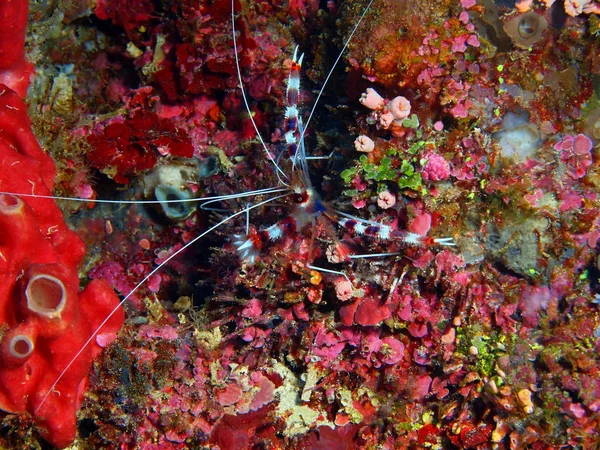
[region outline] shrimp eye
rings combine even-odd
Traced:
[[[295,202],[299,204],[304,203],[307,201],[308,197],[308,193],[305,191],[302,192],[297,194],[295,194],[294,199]]]

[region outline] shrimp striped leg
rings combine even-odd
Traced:
[[[51,395],[61,395],[54,390],[56,386],[79,357],[96,337],[99,332],[126,302],[130,298],[155,274],[188,248],[192,246],[198,241],[224,224],[241,215],[245,214],[249,211],[260,207],[278,199],[282,199],[290,195],[290,193],[284,193],[245,208],[229,215],[197,236],[180,248],[174,252],[147,274],[142,280],[138,282],[120,302],[104,319],[64,368],[57,378],[44,395],[35,412],[38,413],[43,405]]]
[[[304,133],[304,129],[302,119],[299,114],[299,110],[298,105],[300,93],[300,72],[304,54],[298,58],[298,47],[296,47],[294,53],[287,83],[286,95],[287,105],[285,113],[284,134],[288,149],[288,153],[292,159],[292,166],[295,171],[299,165],[304,183],[310,186],[310,180],[308,174],[308,167],[306,164],[306,153],[303,139]]]
[[[274,242],[284,237],[293,235],[302,226],[301,221],[297,220],[293,214],[267,228],[252,234],[234,235],[233,243],[236,248],[241,259],[252,265],[255,264],[258,257],[262,249],[267,246],[269,242]]]
[[[287,82],[286,97],[287,105],[285,113],[284,135],[290,156],[294,157],[296,153],[298,143],[297,138],[299,114],[298,105],[300,85],[300,73],[303,57],[303,53],[298,59],[298,46],[296,46],[292,60],[290,71]]]
[[[247,235],[234,235],[234,239],[233,243],[236,248],[241,259],[252,265],[256,260],[262,249],[272,242],[275,242],[282,238],[290,236],[296,232],[301,230],[310,223],[314,222],[315,218],[322,214],[324,208],[321,201],[311,188],[300,193],[296,193],[294,201],[296,204],[292,213],[283,219],[270,226],[255,233]]]
[[[341,227],[357,235],[363,235],[384,241],[392,240],[399,241],[402,245],[413,246],[455,246],[454,239],[449,237],[443,238],[434,238],[407,231],[395,230],[388,225],[362,219],[336,210],[333,214],[326,214]]]

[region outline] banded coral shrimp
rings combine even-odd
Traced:
[[[287,133],[296,138],[287,141],[290,147],[289,156],[271,157],[270,149],[262,142],[263,153],[273,164],[273,179],[278,179],[280,183],[270,188],[236,194],[184,200],[208,203],[214,201],[225,202],[246,197],[273,195],[265,200],[260,200],[234,213],[226,213],[225,217],[190,240],[182,247],[166,255],[156,268],[145,274],[140,282],[124,296],[121,305],[128,300],[163,268],[187,248],[230,221],[278,200],[284,201],[289,195],[293,200],[277,207],[287,212],[286,217],[269,227],[246,236],[239,235],[234,244],[248,264],[239,277],[241,284],[253,289],[253,295],[261,296],[255,288],[265,290],[266,285],[259,281],[269,275],[274,278],[273,273],[282,272],[281,281],[289,287],[268,295],[274,297],[263,304],[256,297],[245,302],[240,294],[240,299],[230,299],[226,309],[235,309],[238,303],[243,305],[242,318],[256,320],[262,327],[246,326],[239,330],[231,329],[235,322],[231,315],[211,323],[210,332],[196,330],[195,338],[203,342],[206,361],[212,358],[209,354],[221,343],[240,338],[254,349],[262,349],[271,329],[283,334],[288,332],[292,322],[305,319],[307,312],[302,303],[302,298],[294,297],[294,290],[299,289],[314,303],[318,304],[320,278],[332,275],[350,280],[350,276],[340,269],[314,265],[312,252],[317,252],[315,241],[324,241],[336,234],[329,229],[342,224],[350,233],[372,235],[383,242],[392,237],[410,244],[420,244],[421,237],[393,230],[390,226],[371,220],[359,218],[335,209],[321,199],[311,183],[308,159],[303,139],[305,131],[301,118],[291,111],[296,109],[296,98],[298,94],[296,85],[302,57],[292,57],[292,74],[288,86],[289,109],[287,114],[288,124]],[[248,381],[242,371],[229,374],[226,382],[219,382],[220,370],[217,366],[223,366],[224,362],[215,359],[210,367],[196,368],[199,372],[208,368],[218,387],[212,391],[220,408],[233,407],[239,400],[231,403],[230,394],[236,395],[240,385]],[[246,391],[249,400],[254,402],[258,395],[282,386],[287,390],[294,385],[296,377],[290,370],[278,365],[270,374],[279,371],[279,380],[271,380],[259,371],[254,371],[254,385]],[[253,268],[256,259],[260,257],[259,247],[273,246],[268,250],[276,269],[268,271],[265,262],[259,270]],[[168,323],[165,331],[151,325],[145,332],[147,337],[170,340],[168,332],[178,333]],[[305,248],[296,256],[281,258],[283,251],[294,240],[301,241]],[[259,312],[278,305],[294,305],[286,311],[280,311],[268,320]],[[234,408],[239,412],[260,412],[260,401],[256,400],[256,405],[246,408],[240,405]],[[292,429],[299,426],[303,431],[309,428],[297,416],[287,424]],[[120,356],[107,364],[114,364],[113,369],[120,371],[118,364],[123,363],[123,344],[117,352]],[[60,394],[50,389],[43,398],[42,403],[52,396]],[[203,419],[203,432],[207,434],[212,425]],[[168,440],[176,442],[180,434],[188,431],[178,430],[178,436],[170,434]],[[147,355],[152,361],[155,374],[159,365],[155,357]],[[64,369],[63,374],[67,372],[83,348]],[[165,200],[161,204],[175,204],[183,200]],[[240,83],[243,84],[239,63],[236,63]],[[238,46],[234,27],[233,32],[234,49]],[[232,2],[232,22],[235,27],[234,7]],[[435,243],[443,244],[451,242],[443,239]],[[96,336],[96,332],[88,339],[88,345]],[[154,320],[160,321],[160,313],[154,315]],[[363,17],[367,12],[371,1],[364,10]],[[130,203],[145,204],[136,200]],[[290,363],[296,369],[298,363]],[[282,408],[287,414],[290,409]],[[119,201],[123,206],[127,201]],[[246,99],[246,108],[250,109]],[[317,220],[321,216],[326,220]],[[236,59],[239,51],[235,50]],[[310,124],[310,116],[306,126]],[[104,203],[101,199],[96,203]]]

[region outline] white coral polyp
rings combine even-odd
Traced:
[[[571,17],[575,17],[583,13],[590,14],[600,14],[600,5],[596,3],[591,0],[564,0],[564,8],[566,13]]]

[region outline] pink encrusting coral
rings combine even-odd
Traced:
[[[560,152],[560,157],[567,167],[567,173],[574,178],[581,178],[585,176],[588,168],[592,163],[592,156],[591,152],[593,145],[593,141],[582,133],[576,136],[566,135],[559,143],[555,144],[554,149]]]
[[[1,188],[27,193],[65,193],[90,199],[163,200],[160,204],[61,203],[67,219],[88,246],[85,264],[79,267],[86,289],[79,293],[78,266],[85,246],[64,224],[62,213],[47,199],[0,195],[6,239],[0,238],[0,261],[8,265],[0,328],[1,388],[0,447],[40,447],[39,436],[58,446],[73,445],[89,448],[213,449],[449,448],[482,449],[595,448],[600,420],[599,297],[597,245],[600,241],[600,178],[596,154],[598,50],[596,17],[586,13],[596,2],[519,3],[466,0],[450,2],[374,2],[353,34],[366,2],[179,0],[173,2],[100,0],[33,4],[29,45],[37,67],[28,112],[41,145],[55,158],[58,170],[34,140],[23,103],[5,91],[6,117],[21,117],[3,128],[5,162]],[[60,371],[116,300],[103,279],[125,297],[129,317],[115,340],[122,316],[112,318],[68,370],[39,410],[35,409]],[[340,44],[353,35],[309,122],[308,114]],[[240,258],[236,243],[253,247],[253,260]],[[12,74],[26,68],[19,57],[4,69]],[[215,196],[219,198],[198,208],[190,201]],[[236,56],[248,106],[240,93]],[[11,219],[22,206],[25,223]],[[293,140],[305,130],[303,147]]]

